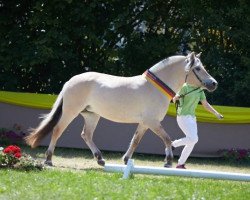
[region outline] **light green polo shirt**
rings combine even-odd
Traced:
[[[194,91],[189,94],[187,94],[184,98],[180,98],[180,104],[177,110],[177,115],[188,115],[195,116],[195,111],[199,102],[206,99],[206,97],[204,91],[201,89],[199,89]],[[193,90],[198,87],[194,87],[186,83],[185,82],[181,89],[177,94],[180,95],[185,94]]]

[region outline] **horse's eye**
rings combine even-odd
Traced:
[[[200,71],[202,69],[198,66],[196,67],[195,68],[196,71]]]

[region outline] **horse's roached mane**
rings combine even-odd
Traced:
[[[159,70],[166,67],[174,65],[179,62],[183,62],[184,59],[185,61],[186,57],[185,56],[177,55],[175,56],[171,56],[166,58],[162,60],[156,64],[152,66],[151,70]]]

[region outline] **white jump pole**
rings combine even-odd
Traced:
[[[105,164],[104,171],[111,172],[123,172],[123,178],[125,179],[129,178],[130,174],[151,174],[158,175],[179,176],[190,177],[201,178],[205,178],[216,179],[229,180],[246,181],[250,181],[250,174],[236,173],[222,172],[216,171],[194,170],[181,169],[171,168],[156,167],[144,166],[134,166],[134,160],[130,159],[129,158],[127,165],[107,164]]]

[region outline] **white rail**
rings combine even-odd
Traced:
[[[129,178],[130,174],[151,174],[158,175],[179,176],[190,177],[201,178],[205,178],[216,179],[229,180],[246,181],[250,181],[250,174],[237,173],[223,172],[216,171],[194,170],[181,169],[169,168],[158,167],[142,166],[135,166],[134,164],[134,160],[130,159],[129,160],[127,165],[107,164],[105,165],[104,170],[104,171],[111,172],[123,172],[123,178],[125,179]]]

